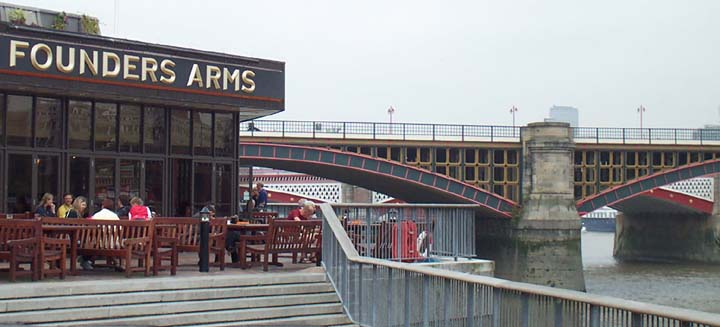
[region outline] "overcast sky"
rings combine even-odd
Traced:
[[[513,123],[509,108],[516,105],[518,125],[544,119],[552,105],[569,105],[580,109],[580,126],[638,127],[639,123],[638,106],[645,106],[644,127],[696,127],[720,121],[720,0],[579,1],[575,0],[514,1],[264,1],[76,0],[5,0],[18,4],[91,15],[101,19],[101,34],[142,41],[284,61],[286,65],[286,111],[268,119],[366,121],[388,121],[387,107],[395,106],[394,121],[506,125]]]

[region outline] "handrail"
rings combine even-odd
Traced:
[[[337,121],[296,121],[274,120],[243,121],[240,127],[241,135],[250,136],[326,138],[388,140],[469,141],[518,142],[520,138],[520,126],[465,125],[420,123],[345,122]],[[579,143],[658,144],[720,144],[720,128],[701,128],[697,129],[681,128],[624,128],[602,127],[572,127],[574,139]]]
[[[557,300],[564,300],[583,303],[601,307],[617,309],[634,313],[649,315],[712,326],[720,326],[720,315],[698,311],[639,302],[599,295],[592,295],[581,292],[511,281],[490,277],[481,276],[403,263],[360,256],[345,232],[330,204],[319,204],[326,224],[324,228],[329,228],[325,233],[331,232],[337,240],[338,244],[348,261],[355,264],[375,266],[415,273],[427,276],[489,286],[499,290],[553,298]],[[323,251],[323,265],[325,262],[329,251]],[[348,303],[348,299],[343,299],[343,305],[347,307],[352,304]]]

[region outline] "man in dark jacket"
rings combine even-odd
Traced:
[[[116,212],[119,218],[120,217],[128,217],[129,215],[130,208],[128,195],[124,194],[120,194],[117,200],[117,204],[118,208]]]

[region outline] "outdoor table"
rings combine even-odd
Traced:
[[[49,236],[56,235],[63,235],[61,234],[69,235],[70,241],[70,275],[77,275],[77,257],[78,235],[80,230],[94,227],[90,226],[67,225],[43,225],[42,228],[43,233]]]
[[[242,237],[245,235],[255,235],[259,232],[267,232],[269,228],[269,224],[228,224],[228,231],[235,231],[240,232],[241,237],[240,243],[240,247],[235,251],[238,251],[238,256],[239,262],[231,265],[235,267],[247,268],[246,260],[244,251],[245,241]]]

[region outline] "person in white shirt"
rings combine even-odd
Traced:
[[[107,198],[102,201],[102,209],[93,215],[90,219],[113,220],[119,220],[118,215],[112,211],[114,202],[112,199]]]

